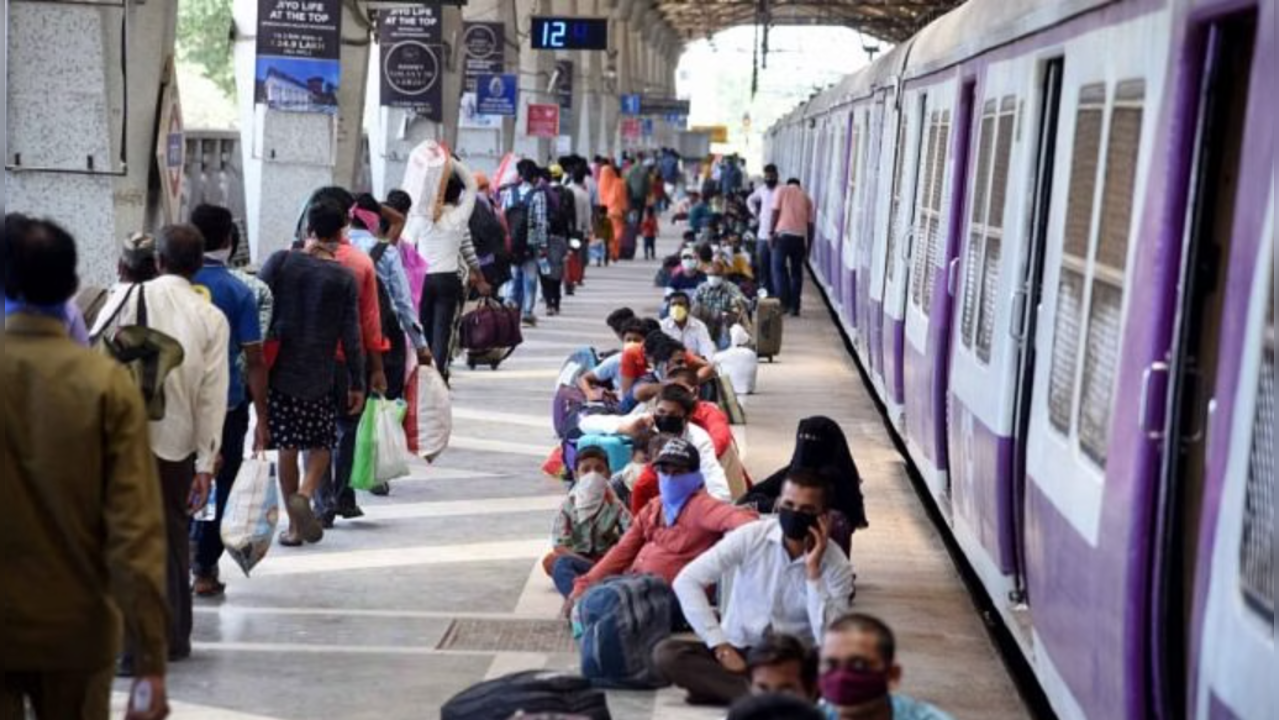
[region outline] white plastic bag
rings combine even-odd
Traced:
[[[279,517],[279,495],[276,479],[275,465],[261,454],[244,460],[229,494],[221,525],[221,537],[226,551],[248,576],[252,568],[264,558],[272,544]]]
[[[409,474],[409,460],[413,457],[408,449],[406,437],[402,422],[407,407],[403,400],[387,400],[379,398],[373,401],[377,403],[375,433],[376,437],[374,475],[376,481],[380,483],[396,479]]]
[[[448,388],[434,365],[420,366],[418,376],[418,395],[417,399],[419,432],[418,439],[419,445],[418,454],[430,463],[448,446],[452,425],[451,399]]]
[[[447,148],[434,140],[425,140],[413,148],[406,163],[405,171],[400,187],[409,194],[412,200],[410,215],[427,218],[433,223],[435,210],[443,195],[446,186],[450,157]]]
[[[714,361],[720,373],[728,377],[734,391],[739,395],[754,394],[758,370],[758,357],[756,351],[749,348],[751,337],[742,325],[736,324],[729,330],[733,347],[715,354]]]

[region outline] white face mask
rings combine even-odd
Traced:
[[[718,275],[712,275],[707,277],[706,281],[709,286],[714,287],[721,285],[723,281],[723,277]]]
[[[204,254],[206,258],[219,262],[224,263],[228,262],[231,255],[231,248],[225,248],[220,250],[207,251]]]
[[[685,270],[691,272],[696,270],[698,266],[697,260],[686,259],[681,261],[681,265]]]

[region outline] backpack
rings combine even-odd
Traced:
[[[493,209],[487,203],[477,201],[468,222],[468,227],[476,253],[481,256],[501,254],[505,256],[506,248],[506,231]]]
[[[485,681],[472,686],[449,699],[440,710],[440,720],[507,720],[512,717],[539,714],[563,714],[595,720],[611,720],[605,693],[592,687],[589,681],[580,677],[548,670],[530,670],[515,673]]]
[[[401,328],[393,303],[380,275],[375,272],[382,335],[389,343],[390,349],[382,353],[384,370],[387,381],[386,399],[403,398],[407,368],[405,331]],[[390,243],[379,241],[368,254],[376,267],[390,247]]]
[[[522,195],[518,187],[513,190],[515,194],[515,202],[505,210],[505,217],[511,240],[510,253],[514,262],[521,263],[532,257],[529,238],[530,234],[530,204],[535,194],[543,191],[539,188],[535,188]]]
[[[548,217],[548,230],[549,234],[567,239],[573,234],[576,224],[574,199],[571,190],[563,186],[551,186],[547,191],[548,205],[547,209]]]
[[[146,407],[149,421],[161,421],[165,416],[164,383],[169,373],[181,365],[185,356],[184,349],[175,338],[149,327],[144,284],[134,284],[128,290],[122,300],[91,342],[126,368],[140,391]],[[107,331],[127,305],[135,289],[138,294],[135,324],[117,328],[113,331]]]
[[[655,645],[670,636],[675,595],[663,579],[654,575],[624,575],[603,581],[587,591],[578,602],[577,611],[583,630],[580,650],[582,675],[591,680],[596,687],[647,689],[663,686],[663,682],[652,666],[651,658]]]

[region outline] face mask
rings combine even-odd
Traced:
[[[884,671],[864,670],[857,670],[846,668],[838,668],[822,674],[819,678],[819,687],[823,698],[828,702],[838,707],[849,707],[862,705],[887,696],[889,692],[888,672]]]
[[[697,260],[687,259],[681,261],[681,267],[688,272],[692,272],[696,270],[698,266]]]
[[[600,509],[604,503],[609,481],[603,474],[592,472],[579,477],[570,492],[573,498],[575,513],[579,522],[584,522],[592,518]]]
[[[792,540],[802,540],[808,536],[809,529],[817,523],[817,516],[808,513],[786,508],[778,508],[778,515],[779,523],[785,536]]]
[[[670,313],[672,318],[673,318],[678,322],[682,322],[688,317],[689,311],[687,307],[682,305],[672,305]]]
[[[712,287],[716,287],[722,284],[723,280],[722,276],[715,275],[707,276],[707,284]]]
[[[674,524],[682,508],[693,494],[703,486],[704,482],[701,472],[694,472],[672,475],[658,472],[659,492],[665,518],[668,526]]]
[[[207,251],[204,254],[206,258],[218,262],[225,264],[229,259],[231,255],[231,248],[225,248],[220,250]]]
[[[662,433],[676,435],[681,435],[685,432],[686,422],[684,418],[671,415],[655,416],[655,426],[658,431]]]
[[[765,180],[765,184],[769,189],[775,188],[778,183],[778,179],[773,178]]]

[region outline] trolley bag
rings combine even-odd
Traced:
[[[460,336],[460,344],[463,349],[474,352],[502,349],[512,349],[523,342],[519,309],[502,305],[499,301],[486,297],[480,299],[478,306],[461,317]]]
[[[636,213],[628,213],[624,226],[623,235],[620,242],[619,253],[620,259],[629,260],[633,260],[637,249],[638,221],[632,219]]]
[[[610,468],[610,474],[625,467],[631,460],[633,453],[633,446],[630,438],[622,435],[582,434],[576,441],[576,450],[579,451],[588,447],[598,447],[604,450],[608,457]]]
[[[651,658],[655,645],[670,636],[675,595],[664,580],[654,575],[625,575],[604,581],[588,590],[579,600],[577,613],[582,629],[580,653],[582,674],[598,687],[644,689],[660,687],[665,684],[652,666]]]
[[[275,465],[266,459],[263,453],[244,460],[229,493],[221,521],[220,535],[227,553],[248,577],[253,567],[264,558],[273,542],[279,515],[279,499]]]
[[[540,714],[551,714],[585,718],[592,720],[612,720],[603,690],[593,688],[589,680],[575,675],[547,670],[530,670],[511,674],[485,681],[470,687],[449,699],[440,710],[440,720],[507,720],[512,717]]]
[[[756,312],[756,328],[755,339],[757,356],[767,358],[771,363],[774,357],[780,353],[782,343],[783,317],[782,307],[778,299],[770,297],[759,300]]]

